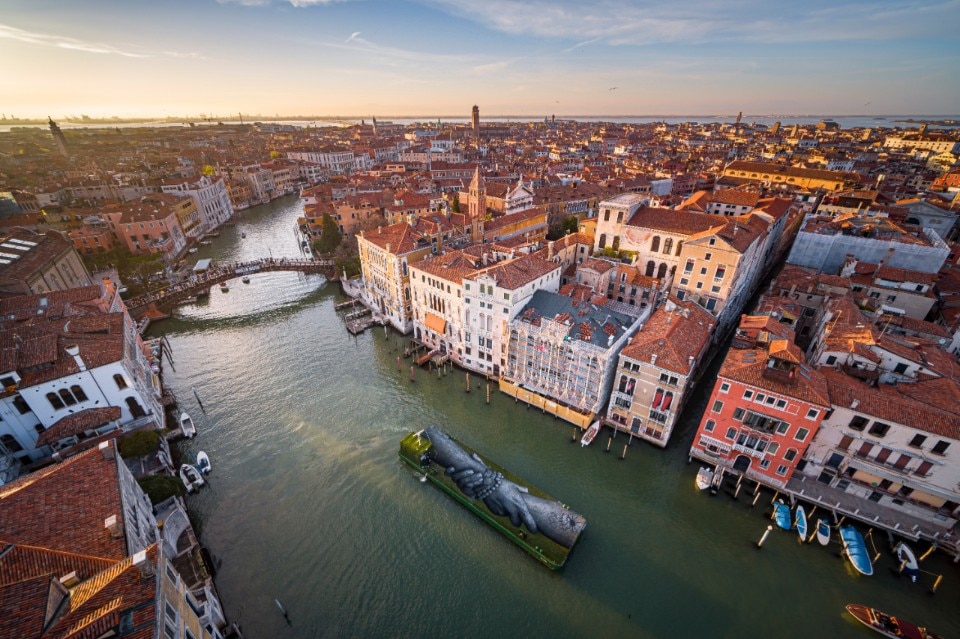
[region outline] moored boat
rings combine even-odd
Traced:
[[[188,438],[193,438],[196,434],[196,429],[193,421],[187,412],[182,412],[179,421],[181,430],[184,436]]]
[[[585,431],[582,437],[581,442],[581,446],[584,447],[588,446],[594,440],[600,429],[601,424],[599,419],[597,420]]]
[[[860,532],[852,526],[839,526],[839,532],[843,546],[843,551],[857,571],[866,576],[871,576],[873,573],[873,567],[871,559],[866,547],[864,538]]]
[[[912,549],[904,542],[901,542],[896,545],[894,550],[900,564],[900,572],[910,577],[914,583],[918,580],[920,573],[918,560]]]
[[[696,477],[695,482],[697,489],[702,490],[708,489],[712,484],[714,476],[714,471],[703,465],[699,470]]]
[[[205,475],[211,473],[212,467],[208,455],[203,451],[199,451],[196,456],[197,463],[196,466],[201,473]]]
[[[858,604],[847,604],[846,609],[852,616],[865,625],[880,634],[893,639],[942,639],[938,636],[924,627],[919,626],[883,612],[877,609]]]
[[[247,275],[243,275],[241,279],[242,282],[246,284],[249,284],[250,282],[250,277]]]
[[[779,528],[786,530],[792,530],[792,520],[789,506],[781,499],[778,499],[774,505],[774,518]]]
[[[805,543],[806,541],[808,525],[806,514],[802,505],[798,504],[795,511],[795,526],[801,543]]]
[[[222,293],[223,292],[228,292],[229,290],[229,285],[225,282],[220,282],[219,286]]]
[[[817,540],[821,545],[826,546],[829,544],[831,535],[831,528],[830,524],[827,520],[820,518],[817,523],[817,529],[816,536]]]
[[[187,492],[191,493],[205,483],[199,471],[193,466],[189,464],[182,464],[179,473],[180,478],[186,488]]]

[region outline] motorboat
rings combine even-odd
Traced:
[[[179,475],[188,493],[192,493],[196,489],[205,484],[204,480],[197,468],[189,464],[182,464],[180,468]]]
[[[244,275],[243,277],[242,275],[241,281],[245,284],[249,284],[250,282],[250,277],[246,275]]]
[[[843,551],[857,571],[866,576],[871,576],[873,573],[873,567],[871,559],[866,547],[864,538],[860,532],[852,526],[839,526],[839,532],[843,546]]]
[[[817,521],[816,539],[822,546],[826,546],[829,544],[831,536],[831,526],[828,520],[821,518]]]
[[[784,530],[790,530],[793,528],[793,524],[789,507],[782,499],[778,499],[774,505],[774,518],[778,527]]]
[[[708,489],[712,484],[715,472],[708,467],[702,466],[699,470],[696,477],[695,482],[697,489],[702,490]]]
[[[220,282],[219,286],[222,293],[223,291],[224,293],[229,291],[229,285],[225,282]]]
[[[808,525],[806,513],[802,505],[798,504],[796,508],[794,520],[801,544],[806,542],[807,531]]]
[[[585,431],[582,437],[581,442],[581,446],[584,447],[588,446],[595,438],[599,432],[601,425],[600,420],[597,420]]]
[[[913,582],[917,582],[920,574],[918,559],[912,549],[904,542],[900,542],[895,546],[894,551],[900,563],[900,572],[910,577]]]
[[[209,458],[207,454],[203,451],[199,451],[196,455],[196,467],[202,474],[206,475],[210,473],[212,469],[211,463]]]
[[[184,436],[188,438],[193,438],[196,434],[196,427],[191,417],[186,412],[182,412],[179,420],[180,428]]]
[[[893,639],[942,639],[938,636],[924,627],[921,627],[874,608],[858,604],[848,604],[845,609],[855,618],[863,624],[880,634]]]

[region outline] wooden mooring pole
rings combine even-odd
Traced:
[[[768,525],[760,540],[756,544],[757,549],[761,549],[763,545],[768,537],[770,533],[773,529],[773,525]]]

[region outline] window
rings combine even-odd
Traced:
[[[810,420],[816,420],[819,415],[819,411],[816,409],[809,409],[806,415],[806,418]]]
[[[704,431],[709,432],[713,432],[715,425],[715,421],[713,420],[707,420],[704,425]]]
[[[849,428],[856,431],[863,431],[867,424],[869,420],[861,416],[854,416],[851,420],[849,424]]]
[[[684,274],[688,274],[692,273],[692,271],[694,264],[694,260],[691,259],[686,262],[684,270]]]
[[[787,473],[788,467],[783,465],[779,465],[776,471],[777,476],[778,475],[783,476]]]
[[[46,397],[54,410],[58,410],[64,408],[65,406],[58,395],[52,392],[46,394]]]
[[[710,261],[712,257],[712,254],[710,253],[706,253],[704,257],[705,262],[706,261]]]
[[[875,422],[870,428],[868,432],[872,435],[879,437],[883,437],[889,430],[890,426],[887,424],[880,422]]]
[[[776,408],[781,409],[781,410],[786,408],[787,404],[786,400],[780,399],[776,401]]]
[[[729,440],[734,440],[735,437],[737,432],[735,428],[730,427],[727,431],[725,437]]]
[[[835,365],[837,361],[837,357],[833,355],[830,355],[826,360],[826,365],[831,366]]]
[[[31,412],[31,410],[29,406],[23,398],[19,394],[14,398],[13,404],[21,415]]]
[[[950,444],[951,443],[941,440],[932,448],[932,452],[939,455],[943,455],[946,451]]]
[[[76,385],[72,385],[70,390],[79,403],[80,402],[87,401],[88,398],[85,393],[80,386]]]
[[[715,279],[722,279],[725,275],[725,267],[721,265],[717,267],[715,274]]]
[[[707,267],[702,267],[700,271],[700,275],[706,275],[707,273]]]
[[[894,372],[901,375],[906,373],[908,369],[908,365],[905,363],[899,363],[894,367]]]
[[[723,402],[718,400],[716,401],[715,401],[712,407],[712,412],[718,413],[722,412],[723,406]]]
[[[918,434],[913,437],[909,443],[909,446],[917,448],[921,448],[926,439],[926,435]]]
[[[773,443],[770,443],[767,449],[768,454],[773,455],[774,455],[778,452],[779,448],[779,444],[775,442],[771,442]]]
[[[766,458],[765,458],[760,462],[759,467],[764,470],[768,469],[770,465],[770,460]]]
[[[61,389],[59,392],[60,397],[67,406],[71,406],[76,404],[77,402],[73,395],[66,389]]]
[[[689,284],[689,279],[684,277],[680,279],[680,285],[684,285],[684,286]]]
[[[0,449],[5,448],[7,452],[14,453],[20,452],[24,449],[17,440],[10,434],[5,434],[0,437]]]
[[[796,449],[790,448],[785,452],[784,457],[784,461],[792,462],[797,456],[798,452]]]
[[[804,428],[799,428],[797,432],[794,437],[795,440],[800,441],[804,441],[809,433],[809,430]]]
[[[736,408],[733,414],[733,418],[738,421],[742,421],[746,411],[744,409],[740,408]]]
[[[745,390],[743,397],[745,399],[750,399],[753,397],[754,393],[752,390]]]
[[[720,392],[722,393],[726,393],[728,392],[730,388],[730,384],[726,382],[722,382],[720,388]]]

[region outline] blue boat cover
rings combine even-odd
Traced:
[[[873,574],[873,568],[869,553],[866,548],[864,539],[857,529],[851,526],[840,526],[839,531],[847,556],[856,569],[863,574],[869,576]]]
[[[779,528],[786,530],[792,530],[793,524],[791,517],[790,508],[782,500],[778,500],[775,505],[775,519]]]

